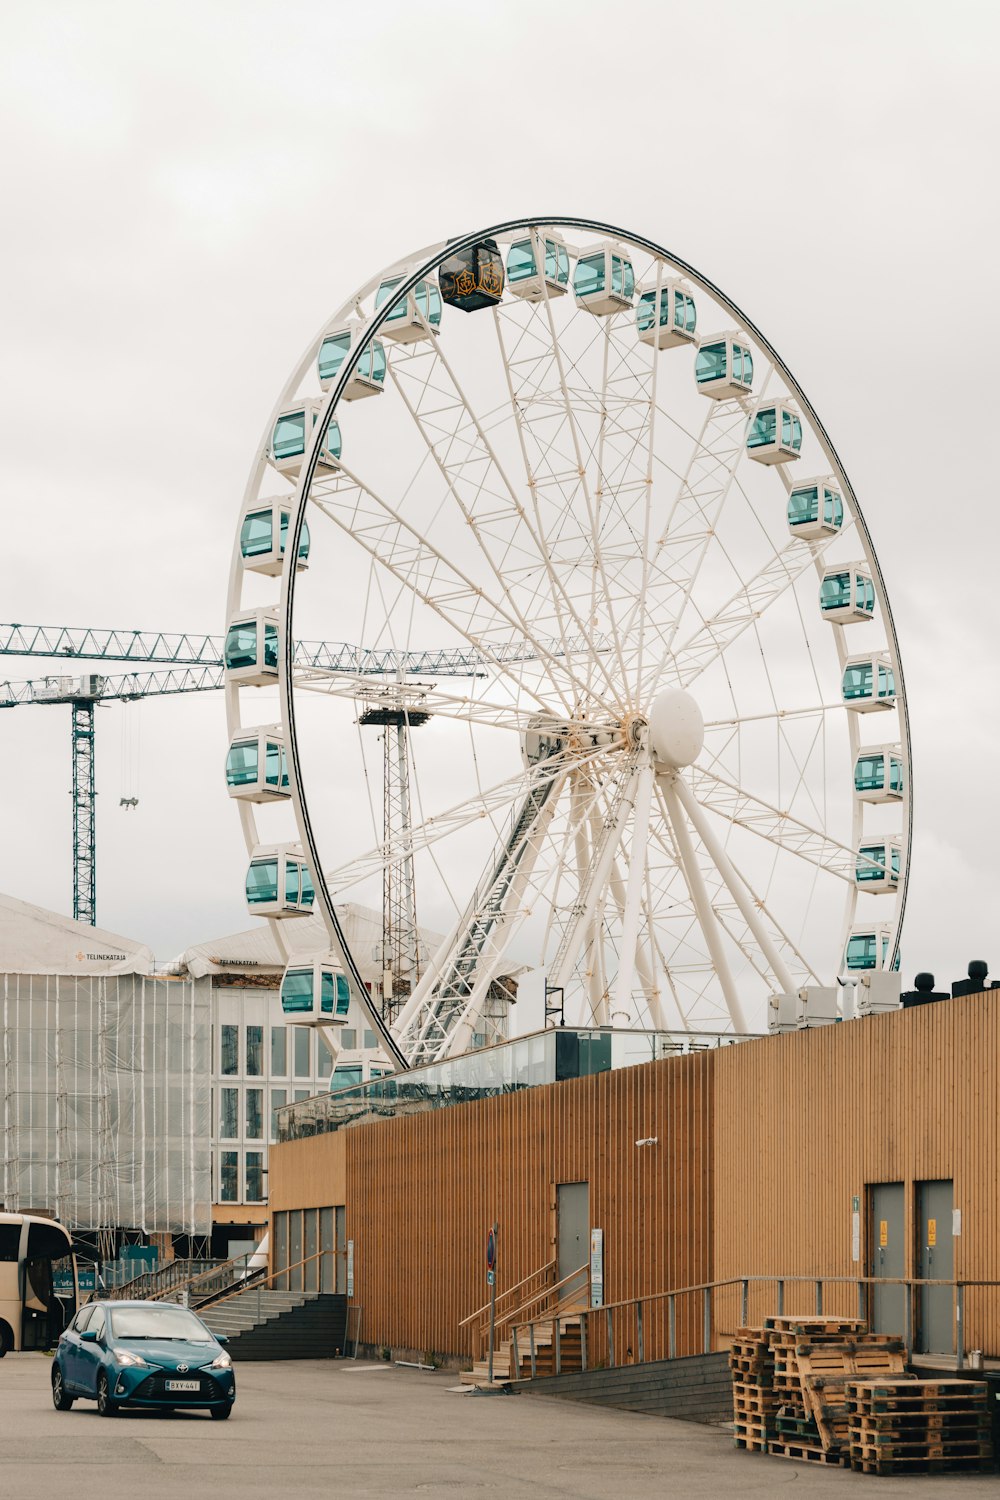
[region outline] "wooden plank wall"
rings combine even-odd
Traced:
[[[485,1235],[493,1217],[500,1221],[498,1290],[502,1292],[555,1256],[554,1188],[557,1183],[589,1181],[591,1224],[605,1229],[605,1299],[610,1301],[707,1279],[712,1271],[708,1216],[711,1199],[711,1060],[705,1055],[679,1058],[340,1132],[347,1142],[347,1233],[355,1242],[355,1301],[364,1307],[365,1341],[453,1355],[470,1349],[468,1332],[459,1333],[458,1322],[485,1302]],[[652,1137],[656,1145],[636,1146]]]
[[[955,1278],[1000,1280],[1000,995],[987,994],[744,1044],[715,1054],[713,1223],[716,1279],[747,1274],[856,1276],[864,1267],[851,1259],[851,1198],[861,1198],[863,1259],[865,1255],[865,1188],[869,1183],[904,1182],[908,1236],[906,1275],[918,1275],[915,1182],[953,1178],[955,1207],[962,1212],[962,1233],[955,1241]],[[966,1346],[1000,1353],[1000,1296],[968,1292]],[[857,1290],[846,1288],[839,1303],[828,1294],[828,1310],[856,1316]],[[786,1298],[787,1311],[813,1312],[813,1289],[806,1288]],[[736,1320],[735,1298],[728,1318],[720,1316],[717,1331],[722,1335]],[[751,1320],[775,1308],[751,1301]]]

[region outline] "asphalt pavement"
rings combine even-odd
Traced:
[[[892,1496],[998,1498],[997,1475],[879,1479],[737,1451],[725,1430],[527,1395],[478,1397],[455,1392],[456,1376],[346,1361],[301,1361],[237,1366],[238,1398],[229,1422],[214,1422],[205,1414],[124,1413],[108,1421],[87,1401],[62,1414],[51,1407],[48,1358],[27,1353],[0,1359],[0,1497],[4,1500],[178,1500],[236,1500],[402,1496],[497,1497],[573,1500],[686,1500],[690,1497],[816,1496]]]

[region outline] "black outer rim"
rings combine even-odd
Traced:
[[[394,304],[434,271],[446,257],[470,248],[485,237],[544,227],[581,229],[637,245],[699,281],[750,333],[772,360],[826,445],[845,484],[879,582],[887,632],[898,676],[897,695],[905,737],[910,784],[908,790],[907,851],[894,944],[888,968],[891,973],[898,957],[909,883],[913,828],[912,749],[907,697],[897,634],[881,566],[856,493],[832,440],[798,381],[756,324],[711,280],[686,261],[647,238],[597,220],[559,215],[512,219],[453,239],[399,284],[396,297],[373,315],[365,327],[365,337],[356,340],[325,402],[299,486],[293,530],[286,547],[286,557],[297,558],[307,499],[314,479],[322,437],[369,340],[378,334]],[[402,1072],[411,1067],[369,996],[328,893],[307,803],[303,791],[292,687],[292,622],[296,569],[292,566],[285,573],[284,644],[286,728],[308,858],[318,899],[329,924],[335,931],[342,957],[384,1046]]]

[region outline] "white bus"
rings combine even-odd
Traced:
[[[0,1213],[0,1358],[10,1351],[51,1349],[75,1313],[77,1298],[76,1271],[70,1232],[56,1220],[35,1215]],[[61,1284],[57,1292],[55,1285],[56,1276]]]

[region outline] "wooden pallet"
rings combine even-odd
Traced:
[[[820,1444],[812,1444],[802,1441],[783,1441],[773,1438],[768,1444],[766,1451],[771,1455],[797,1461],[818,1463],[841,1467],[845,1466],[846,1460],[841,1454],[825,1450]]]
[[[850,1463],[853,1470],[865,1474],[881,1476],[972,1472],[989,1473],[993,1468],[993,1458],[947,1459],[855,1459],[852,1454]]]
[[[986,1472],[992,1467],[993,1449],[985,1383],[951,1380],[917,1380],[898,1377],[848,1381],[846,1391],[849,1408],[849,1449],[851,1466],[860,1473],[893,1474],[960,1472]]]

